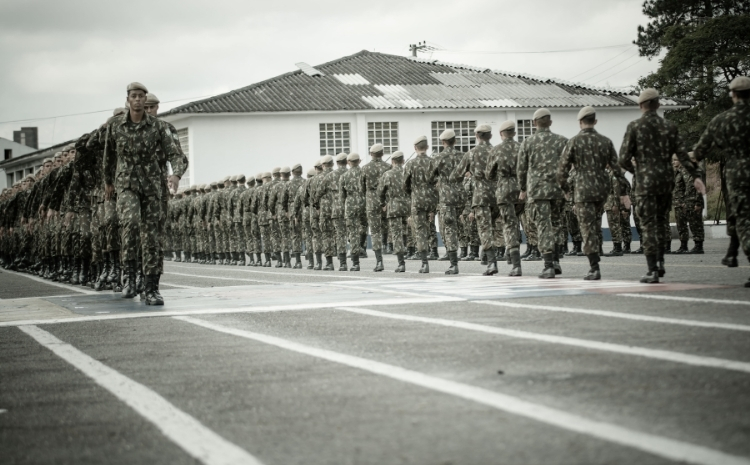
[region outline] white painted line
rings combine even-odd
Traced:
[[[750,373],[750,363],[716,358],[699,356],[669,351],[631,346],[560,336],[542,334],[446,319],[424,317],[376,311],[363,308],[349,308],[341,306],[337,309],[359,314],[376,317],[437,325],[511,337],[596,350],[643,357],[690,365],[731,370]]]
[[[379,279],[376,277],[370,277],[354,276],[350,274],[353,272],[339,272],[342,274],[326,274],[319,271],[305,270],[281,272],[273,271],[267,271],[251,269],[247,269],[247,267],[232,267],[220,266],[211,266],[205,269],[213,269],[225,271],[237,271],[250,273],[254,273],[278,275],[290,276],[301,275],[312,277],[329,277],[351,279],[365,279],[369,280],[374,279]],[[208,265],[185,265],[171,264],[170,266],[189,268],[194,270],[199,267],[204,268]]]
[[[141,384],[136,382],[98,361],[36,326],[20,326],[21,330],[97,383],[156,426],[164,435],[196,459],[207,465],[224,465],[245,464],[260,465],[260,461],[239,447],[223,438],[186,413],[178,409],[163,397]]]
[[[567,313],[574,313],[640,321],[653,322],[667,324],[687,326],[707,328],[732,330],[741,331],[750,331],[750,326],[746,325],[678,319],[651,316],[647,315],[585,309],[564,307],[512,303],[507,301],[488,301],[477,300],[472,302],[474,303],[513,308],[540,310]]]
[[[678,301],[696,303],[723,304],[728,305],[750,305],[750,300],[746,301],[733,300],[711,299],[684,297],[665,295],[643,294],[624,293],[615,295],[626,297],[642,298],[649,299]]]
[[[24,320],[0,322],[0,327],[11,327],[27,325],[37,325],[71,323],[101,321],[144,318],[167,317],[187,315],[207,315],[228,314],[259,313],[324,309],[342,306],[355,307],[360,305],[367,306],[423,304],[463,301],[463,299],[447,297],[425,297],[415,298],[405,297],[401,298],[346,301],[280,305],[276,306],[240,307],[231,307],[207,309],[164,311],[147,311],[135,313],[120,313],[105,315],[92,315],[68,318]]]
[[[160,285],[166,285],[172,287],[188,289],[205,289],[207,288],[200,287],[190,286],[179,284],[172,283],[163,281],[164,280],[160,280]]]
[[[533,403],[518,398],[477,387],[428,375],[423,373],[384,363],[305,345],[273,336],[233,328],[190,317],[174,317],[179,320],[216,331],[256,341],[298,353],[329,361],[471,401],[513,414],[571,431],[643,451],[672,460],[694,464],[709,465],[749,465],[750,460],[705,447],[637,431],[616,425],[586,418],[575,414]]]
[[[8,270],[4,270],[4,272],[7,272],[49,285],[64,288],[68,290],[72,290],[79,293],[88,294],[98,294],[98,292],[94,291],[88,287],[65,284],[44,279],[39,277],[24,273],[20,273]],[[59,297],[57,296],[45,296],[48,297]]]
[[[231,281],[254,282],[266,283],[275,284],[283,284],[278,281],[261,280],[242,278],[219,277],[217,276],[200,275],[183,273],[170,272],[167,274],[172,275],[194,277],[207,279],[222,280]]]

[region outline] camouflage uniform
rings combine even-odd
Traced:
[[[333,201],[333,197],[338,194],[338,187],[336,184],[338,177],[335,170],[331,167],[325,167],[323,172],[316,176],[319,180],[316,184],[313,194],[313,204],[319,205],[319,219],[321,239],[321,251],[326,258],[335,256],[335,229],[332,217]]]
[[[462,213],[465,201],[462,180],[455,180],[451,178],[454,171],[464,155],[453,147],[447,147],[432,159],[429,182],[438,186],[439,202],[438,212],[441,226],[441,234],[447,252],[456,252],[459,247],[459,218]]]
[[[362,190],[365,194],[366,200],[366,206],[367,222],[369,226],[373,252],[382,250],[383,223],[383,217],[384,213],[378,195],[378,184],[382,175],[391,168],[389,164],[385,162],[380,158],[373,158],[368,164],[361,168],[362,173],[361,178]]]
[[[487,168],[490,161],[492,146],[486,141],[477,140],[477,145],[470,151],[463,155],[461,160],[452,173],[452,181],[459,182],[463,180],[466,172],[470,172],[471,188],[473,193],[471,203],[481,245],[485,252],[494,248],[494,230],[493,223],[497,213],[493,186],[486,178]]]
[[[407,221],[411,208],[411,201],[404,189],[404,168],[401,166],[393,166],[391,169],[385,172],[379,182],[378,188],[379,204],[386,205],[390,236],[394,246],[394,254],[399,255],[399,260],[403,260],[403,256],[406,252],[406,248],[404,242],[404,238],[406,234]]]
[[[689,238],[688,222],[684,211],[686,186],[685,185],[685,178],[680,167],[673,169],[674,186],[672,192],[672,208],[674,213],[679,240],[682,241],[687,242]],[[671,232],[668,243],[669,241],[671,244]]]
[[[486,177],[489,181],[495,184],[495,197],[498,207],[498,218],[495,223],[495,243],[500,245],[499,236],[502,235],[504,240],[500,246],[506,246],[509,254],[518,249],[520,245],[519,214],[524,210],[524,202],[519,200],[520,189],[517,178],[517,168],[518,152],[521,144],[512,139],[506,139],[492,149],[490,156],[490,161],[487,168]]]
[[[604,209],[606,213],[612,240],[615,243],[622,243],[622,234],[620,224],[620,214],[619,210],[620,206],[620,192],[625,190],[621,188],[619,180],[612,169],[608,168],[607,171],[610,183],[610,187],[608,196],[605,202]],[[619,165],[612,165],[616,167]]]
[[[569,195],[565,209],[565,220],[567,223],[567,228],[572,240],[574,244],[582,242],[582,236],[577,216],[574,212],[575,200],[574,194],[575,188],[576,171],[574,166],[569,174],[568,180],[569,190],[570,188]]]
[[[335,190],[332,201],[332,217],[335,233],[334,245],[339,255],[346,254],[347,235],[346,224],[346,220],[344,212],[344,208],[339,191],[340,183],[342,177],[346,172],[346,167],[340,167],[330,176],[334,177],[332,181],[335,186]]]
[[[359,257],[363,250],[361,240],[363,216],[366,219],[366,204],[361,182],[362,170],[359,166],[352,166],[340,178],[339,192],[342,204],[344,205],[344,212],[346,219],[346,226],[350,244],[352,257]],[[320,173],[311,179],[314,180],[320,178]]]
[[[285,192],[283,197],[284,209],[289,219],[291,252],[295,254],[302,254],[302,220],[301,210],[296,207],[298,195],[305,181],[301,176],[292,175],[292,177],[287,184]],[[345,242],[344,249],[345,251]]]
[[[684,235],[680,233],[680,240],[688,241],[688,226],[695,242],[703,242],[705,238],[704,227],[702,217],[702,211],[704,207],[704,200],[702,195],[698,193],[694,186],[694,177],[690,175],[686,169],[680,167],[680,173],[683,178],[683,182],[685,189],[683,196],[683,200],[682,217],[681,221],[684,226]],[[700,210],[696,211],[697,206]],[[678,232],[679,230],[679,222],[678,224]]]
[[[322,171],[319,171],[316,175],[308,181],[306,193],[305,202],[309,207],[309,218],[312,237],[312,246],[308,245],[308,249],[312,251],[317,255],[323,253],[323,249],[324,241],[322,237],[320,226],[319,210],[320,206],[313,199],[313,194],[317,189],[319,184],[323,178]]]
[[[244,263],[244,254],[246,247],[245,245],[244,230],[242,222],[242,206],[240,201],[242,194],[246,189],[244,183],[236,183],[234,181],[229,194],[229,202],[231,222],[230,235],[230,251],[233,255],[234,260],[240,259]],[[242,255],[240,258],[240,252]]]
[[[244,249],[247,254],[251,255],[255,253],[261,253],[257,249],[253,227],[254,221],[257,226],[257,219],[254,218],[254,214],[252,211],[252,200],[255,193],[256,187],[252,186],[248,186],[240,195],[239,200],[239,207],[241,210],[242,227],[244,232],[244,238],[245,242]],[[250,262],[254,262],[253,258]]]
[[[434,186],[431,184],[430,171],[431,160],[426,153],[418,153],[416,157],[407,163],[404,170],[404,187],[406,194],[411,195],[411,217],[413,222],[417,249],[418,252],[426,254],[429,250],[430,246],[430,225],[429,214],[434,211]]]

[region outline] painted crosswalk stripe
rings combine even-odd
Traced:
[[[744,301],[734,300],[712,299],[685,297],[667,295],[649,294],[644,294],[622,293],[617,296],[661,300],[676,301],[696,303],[703,303],[727,305],[737,305],[750,306],[750,300]]]
[[[502,411],[538,421],[543,423],[617,444],[623,445],[675,461],[704,465],[750,465],[750,459],[731,455],[720,451],[693,444],[646,433],[613,424],[586,418],[575,414],[533,403],[516,397],[453,381],[392,365],[363,358],[306,345],[269,335],[247,331],[213,323],[192,317],[182,316],[175,319],[223,333],[256,341],[298,353],[329,361],[471,401]]]
[[[649,358],[695,366],[732,370],[746,373],[750,373],[750,363],[716,358],[699,356],[669,351],[632,346],[574,338],[536,333],[447,319],[424,317],[377,311],[359,307],[337,307],[337,309],[359,314],[376,317],[436,325],[510,337],[595,350]]]
[[[36,326],[21,326],[20,329],[55,354],[76,368],[115,396],[157,427],[168,438],[197,460],[207,465],[261,465],[260,461],[241,448],[223,438],[203,425],[196,419],[177,408],[160,395],[143,385],[134,381]]]
[[[750,326],[746,325],[714,322],[657,317],[648,315],[624,313],[619,312],[552,306],[528,304],[520,304],[504,301],[475,301],[473,303],[503,307],[525,309],[542,310],[547,311],[591,315],[612,318],[627,319],[637,321],[653,322],[667,324],[697,327],[741,331],[750,331]]]

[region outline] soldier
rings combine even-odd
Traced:
[[[291,251],[295,258],[294,269],[301,269],[302,237],[301,210],[296,207],[297,199],[304,182],[302,176],[302,166],[296,163],[291,169],[292,178],[287,184],[287,188],[283,198],[284,208],[286,214],[289,222],[290,233]]]
[[[573,249],[564,255],[571,256],[584,255],[581,248],[582,244],[582,239],[581,232],[577,216],[574,211],[575,203],[575,196],[574,198],[576,171],[574,166],[568,176],[568,190],[566,193],[565,221],[567,222],[568,228],[573,244]]]
[[[612,239],[613,243],[613,249],[608,253],[602,255],[606,257],[614,257],[623,256],[622,247],[622,243],[623,237],[620,222],[620,202],[621,192],[625,191],[624,186],[621,186],[620,178],[623,176],[616,176],[616,171],[620,171],[619,166],[615,165],[610,166],[608,165],[606,169],[610,183],[609,194],[604,207],[606,213]]]
[[[360,160],[359,154],[351,153],[346,157],[350,168],[341,177],[339,187],[339,192],[344,209],[344,213],[346,218],[346,226],[350,244],[351,250],[352,265],[349,271],[360,271],[359,261],[362,247],[361,235],[362,227],[362,218],[365,214],[366,205],[364,195],[362,191]],[[316,175],[313,180],[321,176]]]
[[[430,222],[434,222],[434,186],[430,175],[431,161],[427,154],[429,146],[426,136],[421,136],[414,141],[414,149],[416,153],[416,157],[407,163],[404,172],[404,187],[406,194],[411,196],[411,216],[414,226],[414,233],[416,241],[417,251],[422,261],[422,266],[418,273],[429,273],[428,255],[430,250]],[[457,183],[462,179],[462,173],[454,179]]]
[[[317,189],[318,184],[322,181],[322,175],[323,170],[321,162],[322,158],[317,160],[314,166],[317,174],[307,183],[307,187],[305,195],[305,204],[309,206],[310,224],[312,235],[312,248],[308,243],[308,249],[314,252],[316,262],[312,270],[322,270],[323,240],[320,228],[319,209],[319,205],[313,201],[313,194]]]
[[[521,192],[520,197],[523,201],[528,197],[527,207],[533,222],[538,230],[538,247],[544,260],[544,269],[539,278],[550,279],[563,272],[558,261],[563,241],[561,231],[561,221],[565,203],[563,193],[555,178],[555,171],[560,160],[560,156],[567,142],[565,137],[552,133],[550,129],[552,123],[551,114],[547,108],[541,108],[534,113],[533,118],[536,131],[533,135],[525,139],[519,150],[518,175]]]
[[[230,247],[231,265],[240,266],[245,266],[244,242],[244,233],[241,226],[242,218],[242,214],[240,202],[240,197],[245,189],[245,179],[244,175],[237,175],[230,179],[231,185],[229,189],[228,199],[230,223],[229,230],[229,239]]]
[[[674,212],[678,235],[681,245],[674,253],[679,254],[685,253],[689,251],[688,246],[689,234],[687,217],[684,212],[686,187],[684,178],[679,161],[676,155],[673,155],[671,160],[673,169],[674,186],[672,192],[672,208]],[[671,244],[671,229],[668,243],[666,244]],[[669,245],[664,251],[670,250]]]
[[[329,155],[325,155],[321,160],[323,171],[313,193],[313,204],[318,206],[323,255],[325,256],[326,264],[324,270],[330,271],[334,270],[333,259],[335,252],[335,230],[332,217],[333,199],[333,195],[338,194],[338,188],[335,184],[337,177],[333,169],[334,162],[333,157]],[[345,267],[345,262],[341,265]]]
[[[464,202],[464,196],[462,180],[453,180],[451,176],[464,155],[459,151],[455,150],[456,135],[452,129],[444,130],[439,138],[444,149],[431,160],[429,183],[433,185],[437,184],[439,193],[439,213],[441,224],[441,233],[451,266],[446,270],[445,274],[452,275],[459,274],[458,261],[458,249],[459,245],[458,234],[459,217],[462,213]],[[399,214],[394,217],[399,218]]]
[[[263,265],[262,258],[262,248],[263,246],[262,237],[256,205],[257,204],[260,192],[260,188],[263,183],[263,173],[258,173],[255,178],[256,187],[253,189],[249,204],[251,220],[251,232],[253,239],[254,250],[256,257],[255,264],[254,266],[259,267]]]
[[[241,226],[243,230],[243,236],[245,241],[244,250],[249,259],[246,263],[247,266],[255,266],[255,238],[253,232],[253,214],[251,210],[251,205],[257,180],[253,177],[250,177],[247,183],[247,188],[240,194],[239,201],[241,211],[240,215],[241,219]]]
[[[499,129],[501,143],[494,147],[491,152],[490,159],[485,176],[489,181],[495,183],[495,196],[498,207],[498,220],[495,224],[495,234],[499,234],[501,227],[512,268],[508,276],[522,276],[522,271],[520,253],[520,233],[518,215],[524,210],[524,203],[519,200],[520,189],[518,183],[516,169],[520,144],[514,140],[515,134],[515,124],[511,119],[502,123]]]
[[[394,272],[405,272],[405,266],[404,255],[406,251],[404,244],[407,225],[407,218],[410,212],[411,202],[404,189],[404,153],[396,150],[391,157],[391,169],[385,172],[379,182],[378,189],[379,200],[387,214],[388,220],[388,227],[394,246],[394,252],[397,256],[398,265]]]
[[[677,208],[675,208],[675,218],[677,222],[679,238],[681,242],[681,247],[674,253],[704,254],[703,243],[705,235],[702,214],[704,206],[704,200],[702,195],[697,193],[694,186],[694,179],[680,163],[673,158],[673,162],[677,164],[677,171],[682,179],[679,183],[683,188],[683,190],[680,194],[681,201],[680,208],[680,216],[678,219]],[[688,245],[689,233],[692,233],[694,244],[694,248],[689,250]],[[678,184],[677,177],[674,181]],[[673,198],[673,205],[676,203]]]
[[[307,178],[301,186],[297,194],[298,198],[296,202],[296,207],[302,216],[302,229],[304,236],[306,260],[308,261],[307,269],[311,270],[315,268],[314,257],[314,239],[311,221],[312,214],[310,210],[312,208],[308,201],[307,194],[309,190],[309,186],[311,179],[317,175],[317,169],[314,167],[307,171]]]
[[[347,243],[346,220],[344,212],[344,208],[339,191],[340,183],[341,178],[347,169],[347,154],[342,152],[337,155],[335,159],[337,166],[333,176],[332,185],[335,189],[332,201],[332,216],[335,232],[335,236],[334,245],[337,252],[340,265],[339,271],[347,271],[346,255]]]
[[[583,280],[601,280],[601,274],[599,264],[600,258],[599,253],[601,246],[599,235],[601,229],[602,213],[612,185],[609,175],[606,170],[607,165],[616,167],[617,154],[611,140],[597,132],[594,127],[597,123],[595,109],[587,105],[579,111],[578,118],[581,131],[567,142],[557,168],[557,180],[562,187],[567,190],[572,165],[576,166],[575,191],[573,195],[575,199],[575,210],[581,230],[584,244],[583,249],[589,260],[590,270]],[[629,209],[629,200],[622,189],[618,194]],[[612,172],[619,181],[623,181],[624,177],[618,168]]]
[[[271,206],[278,227],[279,235],[279,263],[285,268],[292,268],[289,251],[291,250],[291,234],[288,214],[287,209],[286,194],[290,177],[291,167],[285,166],[280,168],[279,173],[280,177],[274,186],[273,191]]]
[[[384,153],[383,144],[377,143],[370,148],[371,161],[361,169],[362,173],[361,179],[362,185],[362,190],[365,194],[366,200],[367,223],[369,226],[372,243],[372,247],[376,257],[376,265],[374,271],[378,272],[384,270],[382,258],[383,213],[377,191],[378,187],[378,183],[383,173],[389,170],[390,166],[382,160]]]
[[[277,262],[276,268],[283,268],[282,257],[282,241],[280,228],[275,209],[277,192],[281,179],[280,167],[274,167],[271,172],[272,174],[271,184],[268,201],[268,205],[271,225],[270,226],[270,238],[273,254]]]
[[[266,172],[262,174],[262,185],[258,188],[257,197],[254,210],[257,216],[262,238],[263,248],[263,252],[265,257],[265,261],[262,266],[265,267],[271,267],[271,260],[273,248],[271,214],[269,207],[269,203],[271,194],[271,187],[272,173]]]
[[[622,253],[625,254],[631,254],[632,232],[630,222],[632,205],[628,203],[628,206],[620,200],[620,215],[619,219],[620,223],[620,228],[623,242]],[[628,198],[629,201],[632,189],[630,184],[624,176],[625,182],[620,183],[625,190],[625,194]]]
[[[665,241],[663,225],[669,223],[669,214],[673,179],[670,161],[674,153],[686,169],[698,178],[695,182],[699,192],[704,193],[705,188],[688,156],[675,124],[665,120],[656,113],[660,106],[658,90],[647,89],[640,93],[638,101],[643,116],[628,125],[619,156],[619,163],[622,167],[635,175],[638,181],[636,191],[636,212],[640,217],[643,234],[642,243],[648,266],[648,273],[640,279],[644,283],[659,283],[659,278],[665,275],[663,245]],[[633,165],[631,158],[637,159],[637,165]]]
[[[477,259],[479,255],[479,250],[480,244],[477,223],[471,215],[472,211],[473,191],[471,179],[471,173],[467,172],[464,177],[462,182],[463,188],[463,198],[464,200],[463,209],[460,217],[464,232],[464,237],[463,241],[465,250],[463,250],[460,259],[463,261],[473,261]]]
[[[732,108],[714,117],[703,133],[694,150],[694,155],[697,161],[702,161],[712,148],[722,151],[725,161],[724,173],[727,192],[727,232],[731,240],[726,256],[721,263],[730,267],[738,265],[736,259],[740,245],[746,255],[750,258],[750,84],[750,78],[745,76],[736,76],[729,85],[733,104]],[[704,194],[699,183],[699,178],[694,183],[698,194]],[[750,288],[750,277],[743,286]]]

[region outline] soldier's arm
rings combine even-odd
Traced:
[[[631,173],[635,173],[635,168],[632,163],[632,159],[636,153],[636,144],[635,135],[633,129],[633,125],[632,123],[628,125],[619,154],[619,161],[618,163],[622,168]]]
[[[569,193],[571,189],[568,183],[568,179],[574,156],[574,140],[569,140],[564,149],[559,160],[557,170],[557,180],[563,190],[567,193]]]
[[[116,142],[112,133],[112,123],[108,123],[105,133],[104,145],[103,162],[104,180],[106,185],[113,185],[115,176],[117,161]]]
[[[162,122],[160,122],[159,127],[161,136],[159,141],[162,151],[166,156],[172,167],[173,175],[182,178],[188,166],[188,161],[181,149],[175,141],[176,134],[173,135],[169,125]]]
[[[519,187],[521,192],[526,192],[527,188],[528,159],[528,155],[526,147],[526,141],[524,141],[519,149],[517,160],[517,178],[519,183]]]
[[[467,152],[462,158],[458,165],[454,169],[450,176],[450,180],[453,182],[461,182],[464,177],[466,172],[469,171],[471,158],[471,152]]]
[[[616,177],[618,185],[618,190],[614,192],[621,197],[627,195],[627,191],[629,184],[624,175],[624,173],[618,164],[617,153],[613,144],[610,140],[607,146],[608,156],[608,160],[614,176]]]

